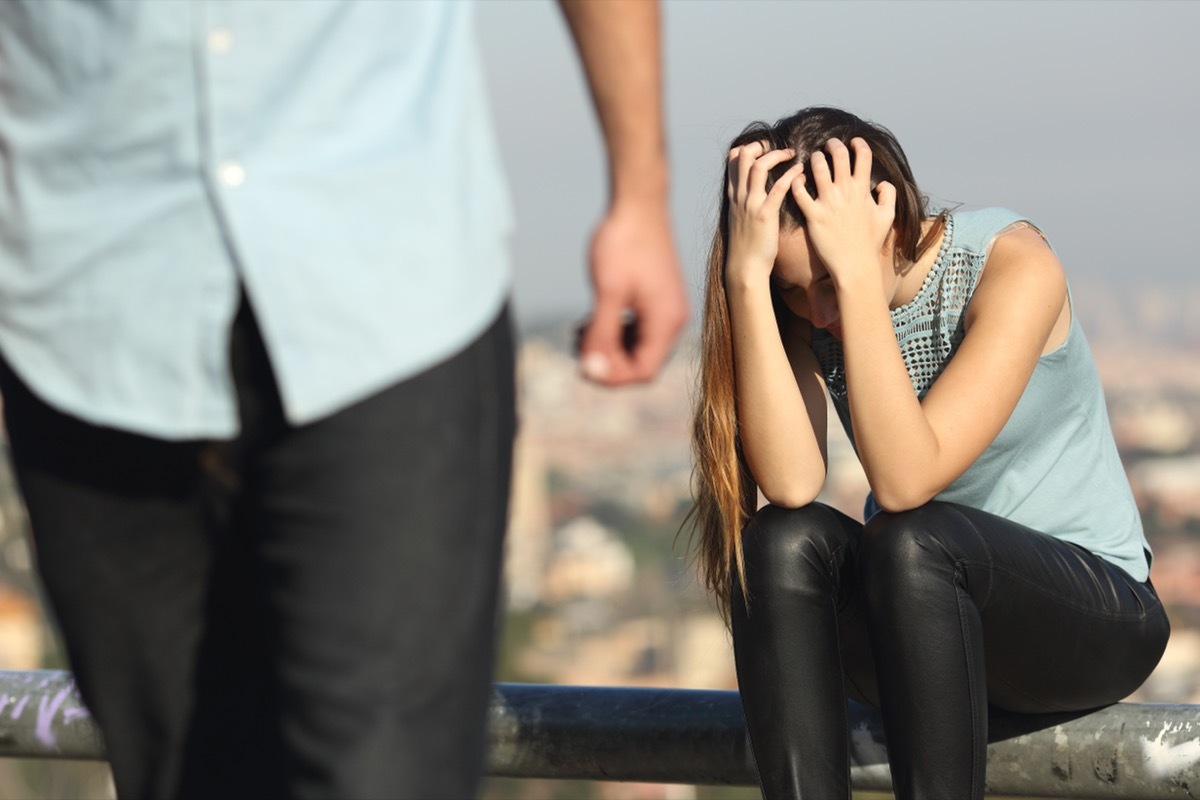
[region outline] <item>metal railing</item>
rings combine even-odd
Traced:
[[[497,684],[491,712],[491,773],[503,776],[710,784],[757,785],[757,778],[745,732],[744,720],[737,692],[667,689],[611,688]],[[986,791],[995,795],[1086,798],[1200,798],[1200,706],[1123,703],[1088,713],[1027,716],[993,713],[990,724]],[[881,720],[875,710],[850,702],[851,776],[855,789],[888,791],[891,787]]]
[[[497,776],[703,784],[756,785],[757,781],[738,695],[731,691],[496,684],[490,711],[490,773]],[[1023,715],[992,714],[986,785],[990,794],[1074,798],[1200,798],[1200,706],[1122,703],[1085,714]],[[0,757],[104,759],[102,740],[67,671],[0,672]],[[881,722],[875,711],[850,703],[851,777],[855,789],[888,791],[891,787]]]

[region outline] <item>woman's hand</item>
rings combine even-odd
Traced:
[[[744,286],[766,281],[774,268],[779,242],[779,216],[782,203],[797,176],[803,175],[803,164],[794,165],[777,180],[770,191],[765,190],[770,169],[795,157],[794,149],[767,150],[766,143],[754,142],[729,151],[727,171],[727,186],[729,235],[726,256],[726,285],[733,283]]]
[[[725,259],[725,285],[732,349],[738,435],[746,462],[764,496],[773,503],[789,507],[802,507],[817,497],[824,483],[827,462],[826,441],[826,401],[819,367],[811,348],[802,345],[790,353],[776,320],[769,281],[779,250],[781,206],[795,178],[803,174],[803,164],[792,165],[767,192],[768,172],[796,156],[790,148],[768,152],[766,143],[753,142],[730,151],[727,172],[727,236]]]
[[[895,217],[895,188],[885,181],[871,187],[872,154],[865,140],[856,136],[849,142],[855,156],[853,171],[850,164],[850,150],[840,140],[830,139],[825,148],[829,156],[818,150],[811,155],[810,163],[817,194],[815,199],[806,191],[804,175],[791,183],[792,193],[805,217],[807,236],[839,290],[867,280],[881,280],[883,266],[880,260]]]

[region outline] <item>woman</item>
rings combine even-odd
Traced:
[[[726,189],[708,268],[700,384],[694,430],[697,502],[693,517],[705,579],[731,620],[738,676],[752,746],[766,797],[838,798],[850,796],[845,695],[881,708],[896,797],[958,800],[983,797],[988,705],[1017,712],[1083,710],[1118,701],[1139,686],[1161,657],[1170,629],[1149,579],[1149,549],[1109,428],[1102,390],[1057,258],[1035,225],[1004,209],[933,212],[916,186],[902,150],[889,131],[834,108],[809,108],[772,125],[754,124],[732,143],[727,162]],[[825,479],[827,391],[858,454],[872,490],[865,525],[815,501]],[[756,486],[769,503],[756,511]]]

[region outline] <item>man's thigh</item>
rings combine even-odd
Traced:
[[[278,701],[290,793],[372,797],[464,797],[472,793],[483,762],[484,727],[493,661],[496,604],[514,432],[512,336],[506,314],[477,342],[448,361],[319,422],[291,430],[269,443],[246,465],[246,489],[256,508],[247,520],[259,542],[269,646],[278,678]]]
[[[176,794],[181,752],[193,703],[194,662],[203,631],[207,584],[213,559],[208,524],[213,499],[200,461],[201,445],[172,443],[95,427],[53,410],[34,396],[5,366],[0,366],[0,379],[15,471],[30,515],[37,565],[51,606],[64,635],[69,658],[85,700],[102,727],[119,792],[125,797],[170,796]]]

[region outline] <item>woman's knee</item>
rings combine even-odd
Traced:
[[[743,533],[742,541],[746,570],[747,587],[752,593],[775,590],[804,591],[820,586],[827,586],[836,575],[847,554],[855,548],[853,522],[821,503],[813,503],[793,510],[772,505],[761,508]]]
[[[968,557],[977,535],[973,525],[951,504],[934,501],[910,510],[896,513],[880,512],[871,517],[865,525],[859,561],[864,586],[869,587],[871,593],[879,592],[890,595],[910,584],[952,576],[961,560]]]

